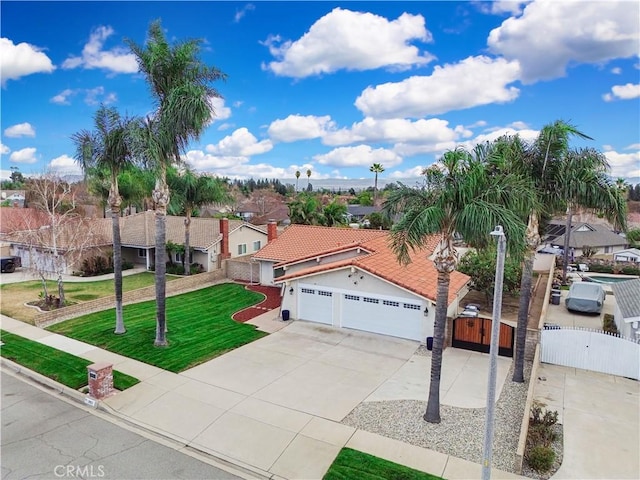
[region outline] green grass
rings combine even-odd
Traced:
[[[242,285],[227,283],[172,297],[166,298],[167,338],[169,343],[168,347],[155,347],[156,309],[155,300],[124,306],[124,319],[127,332],[123,335],[113,335],[115,310],[102,311],[53,325],[50,330],[119,354],[174,372],[179,372],[267,335],[252,325],[237,323],[230,316],[237,311],[259,302],[264,298],[261,294],[247,290]]]
[[[323,480],[443,480],[441,477],[435,476],[355,450],[348,448],[343,448],[338,455],[323,478]]]
[[[0,337],[4,344],[0,348],[0,355],[23,366],[41,374],[73,389],[80,389],[88,384],[88,378],[87,366],[95,363],[28,339],[0,330]],[[114,386],[117,390],[124,390],[138,383],[138,379],[114,370],[113,374]]]

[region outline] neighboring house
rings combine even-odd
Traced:
[[[628,246],[627,240],[622,236],[617,234],[609,229],[606,225],[591,223],[580,223],[573,226],[571,232],[569,242],[569,247],[574,249],[574,254],[577,258],[582,255],[583,247],[589,247],[595,250],[595,254],[607,254],[616,253],[624,249]],[[564,248],[565,235],[564,233],[547,240],[553,247]]]
[[[200,263],[206,272],[220,268],[223,259],[253,254],[262,248],[268,241],[267,229],[263,226],[257,226],[238,220],[193,217],[190,223],[190,245],[192,249],[192,263]],[[155,254],[155,211],[147,211],[121,218],[120,223],[123,259],[138,265],[143,265],[148,269],[153,265]],[[166,241],[180,245],[184,244],[185,234],[184,217],[174,216],[166,216]],[[174,254],[172,261],[176,263],[182,263],[181,254]]]
[[[10,206],[24,207],[25,199],[25,190],[6,190],[1,192],[0,196],[1,202],[8,202]]]
[[[629,281],[613,283],[612,288],[616,302],[616,306],[614,314],[614,319],[619,332],[622,336],[636,340],[640,340],[640,279],[627,280]]]
[[[347,207],[347,218],[349,223],[361,223],[366,217],[372,213],[381,211],[381,208],[376,206],[365,206],[354,204],[348,204]]]
[[[640,263],[640,249],[636,248],[631,248],[627,249],[614,253],[614,261],[627,262]]]
[[[433,336],[437,282],[437,272],[430,257],[439,239],[435,236],[427,249],[411,254],[412,262],[406,266],[400,265],[389,247],[389,233],[384,231],[295,225],[290,226],[276,239],[270,242],[252,258],[260,264],[261,285],[282,285],[282,312],[288,311],[289,317],[340,327],[345,327],[420,341]],[[467,294],[470,277],[459,272],[452,272],[449,293],[448,316],[457,314],[460,300]]]

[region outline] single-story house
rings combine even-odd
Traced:
[[[25,201],[25,190],[6,190],[1,192],[0,196],[1,202],[8,202],[10,206],[24,207]]]
[[[220,268],[222,260],[253,254],[268,243],[268,229],[263,226],[258,226],[238,220],[193,217],[190,223],[190,245],[192,249],[192,263],[200,263],[207,272]],[[155,253],[155,212],[151,210],[121,218],[120,223],[123,259],[138,265],[145,265],[148,269],[153,265]],[[166,216],[166,241],[180,245],[184,245],[185,233],[184,216]],[[181,255],[176,252],[171,260],[177,263],[182,263]],[[275,223],[272,229],[275,233]]]
[[[612,288],[616,302],[616,306],[614,314],[614,320],[619,331],[622,336],[636,340],[640,340],[640,279],[635,279],[621,282],[613,283]]]
[[[282,289],[282,316],[335,326],[350,328],[420,341],[433,336],[437,282],[437,272],[430,257],[437,244],[438,237],[434,236],[427,249],[410,254],[412,262],[405,266],[399,264],[389,245],[389,232],[385,231],[299,225],[291,225],[253,256],[260,265],[260,282],[264,285],[280,285]],[[470,276],[454,271],[451,275],[449,294],[448,316],[457,315],[460,300],[467,294]]]
[[[640,263],[640,249],[636,248],[630,248],[623,250],[619,251],[614,254],[614,261]]]
[[[381,207],[377,206],[364,206],[357,204],[347,204],[347,216],[348,222],[362,222],[366,217],[372,213],[381,211]]]
[[[575,257],[581,256],[583,252],[583,247],[589,247],[595,250],[595,254],[608,254],[618,252],[627,248],[628,244],[627,239],[610,230],[607,226],[602,224],[588,223],[582,223],[576,224],[572,227],[569,240],[569,246],[573,251]],[[553,247],[564,248],[565,235],[563,234],[556,237],[552,240],[548,241]]]

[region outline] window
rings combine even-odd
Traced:
[[[261,241],[259,240],[253,242],[253,250],[254,252],[259,250],[261,247]]]
[[[386,300],[383,300],[383,305],[387,306],[398,307],[399,307],[399,302]]]
[[[247,245],[245,244],[239,244],[238,247],[238,255],[241,255],[246,254],[247,250]]]
[[[301,292],[304,293],[311,294],[315,294],[315,290],[306,288],[301,288]]]
[[[410,304],[404,303],[403,306],[406,309],[421,310],[421,306],[419,305],[414,304]]]
[[[332,292],[319,290],[318,293],[318,294],[322,296],[326,296],[330,297],[332,296]]]
[[[174,256],[175,256],[175,262],[178,263],[182,263],[184,260],[184,254],[177,252],[176,252]]]
[[[145,249],[138,249],[138,257],[142,258],[146,258],[147,256],[147,250]]]
[[[359,298],[361,297],[352,295],[346,294],[345,293],[344,298],[348,300],[358,301],[361,299]]]
[[[379,300],[375,298],[365,297],[363,297],[363,301],[367,303],[373,303],[378,304],[379,302]]]

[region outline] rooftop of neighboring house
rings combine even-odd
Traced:
[[[291,225],[278,238],[261,249],[253,258],[267,260],[278,260],[281,264],[294,263],[302,259],[326,255],[356,248],[361,248],[360,255],[310,267],[289,275],[278,278],[278,281],[319,274],[331,270],[356,267],[435,302],[437,293],[437,278],[438,274],[430,257],[437,245],[438,237],[432,236],[428,244],[423,250],[416,252],[410,251],[411,262],[405,266],[399,263],[395,254],[389,247],[389,231]],[[449,302],[453,301],[458,293],[469,281],[470,277],[454,270],[450,277]]]
[[[625,238],[615,233],[607,226],[603,224],[591,223],[573,223],[569,241],[569,247],[578,248],[585,246],[596,247],[619,246],[626,246],[628,243]],[[564,229],[562,234],[557,236],[548,242],[554,245],[563,246],[565,240]]]
[[[34,229],[36,229],[49,223],[49,219],[45,213],[39,210],[31,208],[24,208],[2,207],[0,210],[0,234],[7,234],[13,232]]]
[[[640,292],[640,279],[633,279],[623,282],[619,282],[612,284],[612,288],[617,305],[625,321],[632,321],[629,319],[633,319],[636,321],[640,321],[640,295],[637,294]]]

